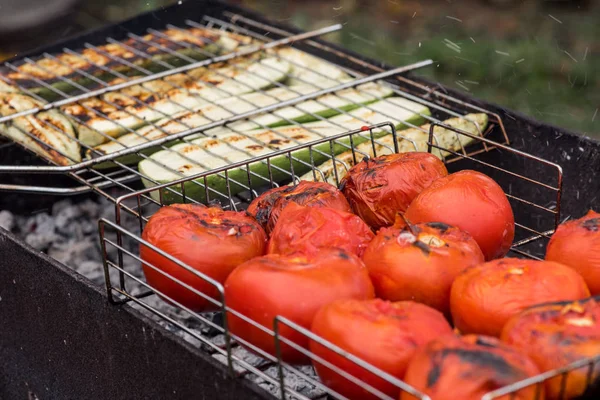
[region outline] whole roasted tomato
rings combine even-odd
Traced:
[[[408,226],[399,218],[393,227],[380,229],[365,251],[363,261],[367,267],[378,297],[391,301],[412,300],[431,306],[449,316],[450,307],[449,302],[451,285],[457,275],[467,268],[484,262],[484,257],[475,240],[467,233],[457,228],[441,223],[427,223]]]
[[[258,223],[251,217],[244,213],[224,210],[217,208],[188,204],[176,204],[161,208],[149,220],[142,233],[142,238],[146,241],[186,264],[194,270],[222,284],[234,268],[248,260],[264,254],[266,245],[266,235]],[[143,261],[143,271],[149,285],[166,297],[194,311],[206,311],[218,309],[215,304],[177,282],[176,280],[212,298],[221,301],[220,294],[214,285],[144,245],[140,246],[140,254]]]
[[[316,312],[323,306],[337,299],[370,299],[374,297],[374,291],[365,266],[358,257],[339,249],[323,249],[319,254],[313,256],[300,254],[284,255],[273,254],[251,260],[238,267],[229,277],[225,284],[225,294],[227,307],[238,312],[268,329],[273,330],[273,320],[278,315],[285,317],[309,330]],[[231,332],[271,355],[276,355],[274,337],[231,312],[228,315],[228,322]],[[310,359],[288,345],[282,343],[281,352],[283,360],[296,364],[310,363]],[[308,349],[308,338],[294,329],[281,324],[280,329],[281,336]]]
[[[410,152],[408,153],[392,154],[363,160],[350,169],[340,183],[340,187],[356,214],[365,220],[373,229],[393,225],[397,212],[404,212],[415,197],[435,180],[448,174],[446,167],[440,159],[428,153],[420,152]]]
[[[600,303],[592,299],[576,302],[566,302],[542,305],[528,309],[510,319],[503,329],[501,338],[506,343],[529,355],[543,372],[563,367],[575,361],[600,355]],[[585,393],[588,377],[592,383],[600,374],[597,365],[592,375],[587,376],[591,369],[587,366],[568,373],[563,397],[561,396],[562,374],[546,382],[546,398],[550,400],[563,398],[568,399],[575,398]]]
[[[587,215],[577,220],[567,222],[560,225],[552,237],[547,247],[546,260],[558,262],[573,268],[583,276],[593,296],[600,294],[600,214],[590,210]]]
[[[374,235],[370,228],[357,215],[335,209],[324,207],[320,208],[301,206],[295,203],[289,203],[280,215],[279,221],[272,232],[268,246],[268,253],[288,254],[295,252],[316,253],[322,248],[333,247],[343,249],[356,255],[361,256]]]
[[[407,366],[418,347],[439,336],[452,333],[452,329],[441,313],[424,305],[410,301],[394,303],[376,299],[367,301],[341,300],[325,305],[315,316],[312,326],[312,332],[329,342],[383,371],[399,379],[403,378]],[[310,349],[312,353],[389,396],[397,398],[400,392],[399,388],[377,376],[315,341],[310,341]],[[378,398],[362,387],[356,385],[322,363],[312,360],[320,379],[330,388],[352,400],[374,399]]]
[[[464,170],[447,176],[436,181],[418,195],[409,207],[405,216],[414,223],[425,222],[443,222],[457,227],[469,233],[477,241],[487,260],[503,257],[510,249],[514,236],[514,218],[512,209],[506,196],[500,186],[489,177],[476,171]]]
[[[499,336],[505,323],[512,317],[528,307],[545,302],[582,299],[589,296],[589,291],[582,277],[571,268],[554,262],[506,258],[489,262],[467,269],[456,278],[452,286],[450,300],[451,312],[455,326],[463,333],[476,333],[494,336]]]
[[[327,207],[349,212],[353,212],[343,194],[334,186],[328,183],[322,182],[301,181],[295,186],[285,186],[271,189],[252,201],[247,210],[252,215],[258,220],[268,233],[272,231],[284,207],[291,202],[306,206],[315,207]]]
[[[502,343],[496,338],[476,335],[458,336],[453,335],[441,337],[422,347],[410,362],[404,380],[409,385],[434,400],[480,400],[487,393],[539,374],[539,370],[531,359],[522,353]],[[536,385],[521,389],[513,394],[494,398],[505,400],[519,400],[544,399],[543,387],[539,393],[540,397],[536,397]],[[417,399],[412,395],[403,391],[400,400]]]

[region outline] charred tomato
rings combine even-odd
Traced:
[[[425,305],[409,301],[393,303],[378,299],[365,301],[340,300],[324,306],[315,316],[312,326],[312,332],[334,345],[369,363],[375,367],[399,379],[403,378],[407,366],[418,347],[442,335],[452,334],[452,329],[441,313]],[[394,385],[366,370],[344,357],[315,341],[310,341],[311,352],[361,381],[396,399],[400,393],[400,389]],[[374,399],[378,398],[364,388],[356,385],[322,363],[313,360],[313,364],[321,380],[330,388],[352,400]]]
[[[414,223],[427,222],[443,222],[457,227],[469,233],[477,241],[487,260],[503,257],[509,250],[512,244],[515,228],[513,211],[507,198],[500,186],[491,178],[477,171],[463,170],[449,175],[436,181],[418,195],[408,208],[405,216]]]
[[[317,253],[320,249],[332,247],[343,249],[360,257],[374,236],[371,230],[360,217],[347,212],[325,207],[320,208],[301,206],[295,203],[289,203],[280,215],[279,221],[272,232],[268,245],[267,253],[287,254],[297,252],[303,252],[312,254]]]
[[[321,307],[337,299],[370,299],[374,297],[374,291],[365,266],[359,258],[342,250],[334,249],[324,249],[317,255],[313,256],[300,254],[284,255],[273,254],[251,260],[238,267],[229,277],[225,284],[226,303],[228,307],[268,329],[273,330],[274,318],[278,315],[285,317],[305,328],[310,329],[314,316]],[[229,311],[228,322],[231,332],[271,355],[276,355],[274,337]],[[293,364],[309,364],[310,359],[288,345],[282,344],[281,351],[282,359]],[[309,339],[295,329],[280,324],[280,335],[307,349]]]
[[[483,396],[489,392],[539,374],[539,370],[531,359],[517,350],[510,347],[492,337],[469,335],[461,337],[453,335],[439,338],[422,347],[410,362],[404,380],[408,384],[422,393],[436,400],[481,400]],[[496,398],[504,400],[513,399],[517,400],[544,399],[543,388],[539,389],[540,397],[536,397],[537,387],[529,386],[509,395]],[[400,400],[417,399],[412,395],[403,391]]]
[[[485,263],[465,270],[457,277],[452,285],[450,300],[451,312],[455,326],[463,333],[476,333],[494,336],[499,336],[505,323],[513,316],[531,306],[542,303],[556,301],[579,300],[589,296],[589,291],[582,277],[574,270],[564,265],[553,262],[508,258]]]
[[[582,275],[588,285],[592,295],[596,295],[600,294],[600,214],[590,210],[584,217],[561,224],[553,235],[547,247],[546,260],[557,262],[567,265],[573,268]]]
[[[404,212],[415,197],[437,179],[448,175],[448,171],[442,161],[431,154],[422,152],[411,152],[386,155],[374,158],[366,158],[351,168],[341,182],[340,187],[354,211],[358,215],[374,229],[392,225],[398,212]]]
[[[543,305],[531,308],[510,319],[503,329],[501,338],[506,343],[529,355],[543,373],[544,372],[565,366],[576,361],[600,355],[600,303],[593,299],[579,302],[567,302]],[[550,379],[545,383],[547,399],[551,400],[563,398],[570,399],[580,396],[585,392],[588,380],[592,382],[600,376],[600,372],[597,367],[593,373],[587,364],[584,368],[574,370],[568,373],[564,390],[564,396],[561,397],[562,375]]]
[[[334,186],[328,183],[322,182],[300,181],[297,186],[287,186],[275,188],[266,192],[252,201],[247,210],[252,215],[258,220],[268,233],[272,231],[278,219],[280,214],[287,204],[293,202],[303,206],[316,207],[327,207],[336,209],[347,212],[352,212],[351,208],[341,191]]]
[[[412,300],[423,303],[440,311],[449,316],[449,302],[451,285],[457,275],[467,268],[484,262],[484,256],[474,239],[467,233],[457,228],[441,223],[427,223],[408,226],[399,218],[393,227],[380,229],[365,251],[363,261],[367,267],[376,291],[377,297],[391,301]]]
[[[186,264],[194,270],[222,284],[234,268],[248,260],[264,254],[266,245],[266,235],[255,219],[242,212],[225,211],[220,208],[189,204],[177,204],[160,208],[149,220],[142,233],[142,238],[146,241]],[[141,245],[140,254],[143,261],[143,270],[148,284],[166,297],[194,311],[207,311],[219,308],[214,304],[181,284],[186,285],[214,299],[222,301],[217,288],[206,280],[187,270],[145,245]]]

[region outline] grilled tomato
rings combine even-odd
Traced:
[[[374,290],[369,278],[366,268],[359,258],[342,250],[334,249],[323,249],[319,254],[313,256],[300,254],[284,255],[273,254],[251,260],[238,267],[229,277],[225,284],[225,293],[227,306],[268,329],[273,330],[273,321],[278,314],[309,330],[312,321],[319,308],[337,299],[370,299],[374,297]],[[274,337],[241,318],[234,313],[228,312],[228,322],[231,332],[271,355],[276,355]],[[288,345],[282,343],[281,352],[283,360],[296,364],[310,363],[310,359]],[[284,325],[280,325],[281,336],[307,349],[309,339],[294,329]]]
[[[347,212],[352,212],[351,208],[343,194],[334,186],[328,183],[322,182],[301,181],[295,186],[286,186],[274,188],[266,192],[252,201],[247,210],[252,215],[259,221],[268,234],[272,231],[278,219],[281,212],[285,206],[291,202],[306,206],[315,207],[327,207],[336,209]]]
[[[455,277],[467,267],[473,266],[484,262],[484,257],[476,242],[468,233],[442,223],[427,223],[408,226],[399,218],[394,226],[380,229],[365,251],[363,261],[367,267],[378,297],[391,301],[412,300],[423,303],[440,311],[449,317],[449,308],[450,288]]]
[[[573,268],[583,276],[593,296],[600,294],[600,214],[590,210],[587,215],[577,220],[567,222],[560,225],[552,237],[547,247],[546,260],[557,262],[567,265]]]
[[[442,335],[452,334],[452,329],[441,313],[425,305],[410,301],[392,302],[376,299],[367,301],[347,300],[340,300],[324,306],[315,316],[312,326],[312,332],[333,344],[381,370],[399,379],[403,378],[408,363],[418,347]],[[392,397],[397,398],[401,392],[398,387],[377,376],[315,341],[310,341],[310,349],[314,354],[363,382]],[[318,361],[313,360],[316,371],[323,382],[332,389],[352,400],[378,398]]]
[[[539,370],[531,359],[522,353],[506,345],[495,338],[475,335],[459,336],[443,336],[422,347],[410,362],[404,380],[408,384],[434,400],[481,400],[486,393],[539,374]],[[539,391],[540,397],[536,397],[536,385],[521,389],[516,393],[496,398],[506,400],[510,399],[519,400],[544,399],[543,388]],[[404,391],[399,400],[412,400],[417,398]]]
[[[149,220],[142,233],[143,239],[186,264],[194,270],[222,284],[234,268],[248,260],[264,254],[266,245],[266,235],[255,219],[242,212],[225,211],[220,208],[189,204],[176,204],[161,208]],[[194,311],[206,311],[218,309],[216,305],[183,285],[186,285],[216,300],[221,300],[218,290],[215,286],[144,245],[140,246],[140,254],[143,261],[143,270],[148,284],[168,298]]]
[[[592,299],[576,302],[566,302],[542,305],[528,309],[510,319],[503,329],[501,337],[503,341],[529,355],[543,372],[562,367],[579,360],[600,355],[600,303]],[[578,397],[585,392],[589,369],[589,366],[569,372],[567,376],[564,397],[561,397],[562,374],[546,382],[546,392],[548,400],[563,398],[568,399]],[[600,371],[596,365],[594,374],[589,376],[592,381],[600,376]]]
[[[463,333],[476,333],[494,336],[499,336],[504,325],[510,318],[528,307],[545,302],[575,300],[583,299],[589,296],[589,291],[582,277],[572,269],[559,263],[509,258],[487,262],[465,270],[456,278],[452,286],[450,300],[451,312],[455,326]]]
[[[280,215],[279,221],[272,232],[268,246],[268,253],[288,254],[295,252],[301,252],[314,253],[323,248],[332,247],[343,249],[356,255],[361,256],[374,235],[368,225],[354,214],[326,207],[320,208],[301,206],[295,203],[289,203]]]
[[[447,169],[441,160],[431,154],[422,152],[409,152],[405,153],[386,155],[374,158],[366,158],[350,169],[340,183],[340,187],[355,213],[361,217],[374,229],[394,224],[396,213],[405,211],[414,198],[424,189],[437,179],[448,175]]]
[[[489,177],[476,171],[464,170],[447,176],[436,181],[418,195],[407,210],[406,217],[414,223],[427,222],[443,222],[457,227],[469,233],[477,241],[487,260],[503,257],[510,249],[514,236],[514,218],[512,209],[506,196],[500,186]]]

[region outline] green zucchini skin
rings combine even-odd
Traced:
[[[330,141],[314,146],[312,152],[308,149],[296,150],[291,156],[299,161],[291,161],[289,157],[282,155],[270,158],[272,177],[274,181],[278,182],[289,179],[292,168],[295,176],[301,176],[311,170],[311,165],[319,165],[330,159],[330,154],[336,155],[348,150],[350,143],[350,138],[342,138],[330,147]],[[221,176],[214,174],[208,175],[206,179],[208,190],[234,195],[246,189],[242,186],[232,182],[236,181],[248,185],[248,172],[246,167],[228,170],[230,184],[228,190],[226,180]],[[206,189],[203,183],[205,178],[201,178],[195,181],[189,181],[184,184],[185,196],[200,202],[204,202],[214,198],[209,195],[209,199],[206,198]],[[258,187],[267,183],[269,177],[268,168],[265,162],[256,162],[249,165],[251,173],[250,181],[253,187]],[[430,110],[425,107],[402,120],[394,122],[397,130],[407,129],[411,125],[419,125],[425,122],[425,116],[430,115]],[[180,185],[173,185],[172,190],[165,189],[161,190],[163,204],[170,204],[184,201]],[[167,183],[171,179],[162,181],[154,178],[152,173],[148,173],[147,168],[151,168],[152,161],[146,160],[139,164],[138,168],[141,174],[157,181],[161,184]],[[367,137],[354,135],[352,139],[354,146],[370,139]],[[352,121],[347,125],[347,130],[358,129],[362,126]],[[374,132],[374,137],[384,136],[388,131],[383,128]],[[149,187],[156,186],[151,182],[143,178],[144,186]],[[160,196],[157,190],[150,195],[159,202]],[[346,130],[338,128],[330,132],[334,134],[342,133]],[[269,146],[276,151],[278,146]],[[159,157],[157,153],[152,157]],[[339,117],[347,117],[343,115]]]
[[[49,101],[62,97],[57,91],[68,93],[73,91],[77,88],[63,79],[69,79],[84,87],[91,87],[98,84],[93,80],[77,72],[77,70],[83,71],[103,81],[110,81],[117,76],[100,68],[98,65],[127,76],[139,75],[140,71],[115,60],[111,56],[156,73],[164,68],[155,62],[160,61],[174,63],[185,63],[176,54],[186,56],[196,60],[206,59],[208,54],[222,55],[254,42],[252,38],[216,29],[202,28],[188,28],[184,30],[168,29],[161,32],[165,37],[153,34],[144,35],[143,40],[153,42],[157,47],[131,38],[124,41],[125,46],[117,44],[106,44],[95,49],[87,48],[80,51],[81,57],[66,53],[59,54],[52,58],[42,58],[33,64],[25,63],[16,67],[17,71],[6,68],[0,69],[0,74],[15,84]],[[52,87],[53,89],[39,85],[33,77]],[[150,57],[145,57],[132,51],[131,48],[143,53]],[[196,48],[187,48],[179,44],[198,46]],[[158,46],[172,50],[174,54],[165,51]]]
[[[355,146],[355,152],[349,151],[344,152],[335,157],[335,161],[330,159],[316,167],[316,174],[311,171],[300,177],[300,180],[321,181],[336,186],[340,183],[336,180],[336,169],[338,181],[346,175],[348,169],[352,167],[366,156],[371,157],[394,153],[393,135],[387,135],[378,139],[373,147],[372,143],[365,143]],[[426,124],[421,126],[422,130],[412,128],[399,132],[396,138],[398,143],[398,152],[427,151],[430,125]],[[468,114],[463,117],[451,118],[443,121],[444,124],[480,137],[488,125],[488,115],[483,113],[476,114]],[[458,152],[472,144],[477,140],[464,135],[458,135],[454,131],[435,126],[434,132],[440,147]],[[449,153],[433,147],[432,154],[443,160]]]

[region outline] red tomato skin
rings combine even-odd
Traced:
[[[417,390],[435,400],[481,400],[484,395],[491,391],[539,374],[539,371],[533,361],[523,354],[492,337],[473,335],[461,336],[452,335],[438,338],[420,348],[409,364],[404,381]],[[530,400],[536,398],[536,386],[530,386],[515,393],[513,398],[509,395],[497,397],[502,400]],[[415,396],[403,391],[399,400],[416,400]],[[544,391],[541,387],[539,399],[544,399]]]
[[[230,275],[225,284],[225,293],[227,306],[267,328],[273,330],[274,316],[281,315],[293,321],[306,329],[310,329],[313,319],[320,307],[338,299],[373,299],[374,291],[365,266],[358,257],[338,249],[324,249],[317,255],[313,256],[300,254],[284,255],[271,254],[248,261],[239,267]],[[273,336],[266,333],[232,313],[228,313],[229,330],[271,355],[276,355]],[[282,344],[282,359],[293,364],[309,364],[311,359],[288,345]],[[280,325],[280,335],[307,349],[309,339],[297,331],[284,325]]]
[[[464,334],[475,333],[499,337],[505,323],[513,316],[531,306],[542,303],[556,301],[572,301],[589,297],[589,291],[582,277],[571,268],[554,262],[505,258],[488,262],[465,270],[457,277],[452,285],[450,299],[451,312],[455,326]]]
[[[484,256],[474,239],[467,233],[455,227],[440,223],[429,223],[412,225],[412,231],[401,222],[391,227],[380,229],[365,251],[363,259],[375,288],[377,297],[392,301],[412,300],[423,303],[440,311],[450,317],[450,290],[453,281],[465,268],[484,263]]]
[[[266,235],[258,223],[251,217],[242,212],[224,211],[218,208],[187,204],[177,204],[163,207],[150,218],[143,231],[142,238],[196,270],[223,284],[233,269],[250,259],[264,254],[266,246]],[[146,262],[142,265],[146,280],[150,286],[184,306],[198,312],[219,309],[216,305],[155,270],[146,264],[151,264],[160,270],[216,300],[221,301],[221,297],[216,287],[178,265],[146,246],[140,245],[140,257]]]
[[[452,334],[452,329],[441,313],[425,305],[410,301],[398,302],[393,303],[379,299],[365,301],[349,300],[336,301],[321,308],[315,317],[311,329],[313,333],[379,369],[397,378],[402,379],[409,361],[419,346],[442,335]],[[394,385],[371,373],[315,341],[310,341],[310,349],[314,354],[391,397],[397,397],[401,390]],[[327,386],[352,400],[375,399],[379,398],[318,362],[312,362],[320,378]]]
[[[586,282],[592,295],[596,295],[600,294],[600,214],[590,210],[584,217],[561,224],[551,238],[547,247],[546,260],[561,263],[574,269],[582,275]]]
[[[381,227],[393,225],[398,212],[404,212],[415,197],[437,179],[448,175],[448,171],[442,161],[429,153],[421,152],[410,152],[382,156],[363,160],[350,169],[340,183],[340,187],[355,213],[361,217],[366,223],[376,230]]]
[[[322,182],[301,181],[295,186],[285,186],[272,189],[264,193],[252,201],[247,211],[257,219],[265,229],[268,234],[272,231],[283,209],[291,202],[310,207],[327,207],[336,209],[347,212],[352,212],[351,208],[341,191],[334,186],[328,183]]]
[[[326,207],[318,208],[302,206],[294,203],[289,203],[281,214],[279,221],[272,232],[267,249],[267,253],[286,254],[301,252],[313,254],[318,252],[323,248],[331,247],[343,249],[361,257],[369,242],[373,239],[374,235],[370,228],[356,215],[346,212]]]
[[[406,216],[412,223],[431,222],[441,222],[455,226],[469,233],[478,243],[488,261],[505,256],[509,251],[513,241],[515,228],[513,211],[507,198],[502,189],[493,179],[479,172],[468,170],[464,170],[449,175],[436,181],[418,195],[407,209]]]
[[[536,363],[542,373],[565,366],[573,362],[600,354],[600,303],[591,298],[577,302],[566,302],[543,305],[528,309],[510,319],[503,329],[501,337],[503,341],[527,355]],[[583,394],[586,388],[586,384],[589,368],[585,367],[568,373],[564,398],[570,399],[575,398]],[[562,377],[558,376],[547,381],[545,385],[547,400],[560,399]],[[596,368],[591,380],[592,382],[600,376],[600,371]]]

